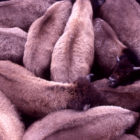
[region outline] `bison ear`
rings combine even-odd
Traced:
[[[140,70],[140,67],[133,67],[134,72],[135,71]]]
[[[86,79],[90,82],[91,82],[93,77],[94,77],[94,74],[88,74],[86,77]]]
[[[117,58],[117,62],[120,62],[120,59],[117,55],[116,60]]]

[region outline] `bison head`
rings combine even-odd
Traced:
[[[74,109],[79,110],[86,110],[91,107],[100,105],[104,103],[105,99],[103,99],[100,95],[100,93],[98,93],[91,82],[92,78],[93,78],[93,74],[90,74],[86,77],[79,77],[75,82],[76,87],[75,92],[76,93],[73,100],[70,101],[68,105],[68,108],[72,108],[74,105]]]
[[[134,52],[133,54],[130,50],[126,49],[124,50],[123,51],[123,55],[122,55],[119,57],[117,57],[117,61],[112,74],[109,78],[109,86],[114,87],[118,87],[116,86],[126,84],[133,81],[131,80],[134,79],[134,76],[136,72],[140,70],[140,67],[136,67],[136,65],[135,67],[137,59],[135,55],[134,57]]]

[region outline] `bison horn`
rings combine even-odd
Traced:
[[[140,70],[140,67],[133,67],[133,70]]]
[[[120,59],[117,55],[117,62],[120,62]]]
[[[116,79],[111,77],[107,78],[111,81],[116,81]]]
[[[90,81],[91,82],[92,77],[93,79],[94,74],[88,74],[86,77],[86,79]]]
[[[89,109],[90,108],[90,104],[86,104],[83,108],[83,111],[85,111]]]

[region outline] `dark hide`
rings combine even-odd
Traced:
[[[134,134],[138,137],[140,138],[140,120],[139,120],[134,131]]]
[[[91,0],[92,7],[94,12],[94,17],[99,17],[101,15],[99,14],[100,8],[105,1],[106,0]]]
[[[95,90],[97,94],[98,92],[98,96],[101,96],[99,97],[105,100],[103,100],[104,102],[101,101],[100,104],[107,105],[111,105],[120,106],[124,108],[139,112],[140,110],[140,81],[137,81],[132,84],[124,86],[120,86],[114,89],[115,88],[108,87],[108,80],[106,79],[101,80],[96,81],[92,84],[92,88],[94,88],[94,92]],[[91,92],[93,92],[92,90]]]
[[[91,2],[93,10],[94,15],[92,16],[96,17],[99,17],[99,12],[100,8],[105,1],[106,0],[91,0]],[[71,0],[72,3],[75,4],[73,3],[77,0]]]
[[[140,0],[136,0],[139,4],[140,4]]]
[[[122,49],[126,48],[126,46],[119,41],[116,34],[109,24],[103,20],[99,18],[96,18],[93,23],[94,23],[94,27],[95,39],[94,43],[95,49],[95,59],[93,67],[93,71],[90,72],[95,74],[94,78],[96,77],[100,78],[105,77],[109,77],[111,74],[115,66],[116,62],[116,58],[122,54]]]
[[[136,80],[140,79],[140,70],[134,70],[133,68],[137,66],[140,66],[140,62],[137,57],[135,53],[130,49],[123,49],[122,52],[122,54],[117,61],[116,65],[112,74],[109,78],[109,82],[111,87],[115,87],[119,85],[124,85],[129,84],[135,81]]]
[[[79,79],[78,77],[78,81],[77,79],[75,83],[77,85],[76,92],[76,93],[80,93],[78,94],[82,95],[83,99],[82,106],[80,107],[84,107],[84,105],[90,105],[90,107],[93,107],[101,105],[106,103],[104,99],[103,98],[99,96],[99,94],[93,86],[92,88],[92,84],[90,84],[89,80],[85,79],[85,77],[80,77]],[[78,109],[76,106],[76,102],[75,101],[77,100],[73,100],[73,102],[71,102],[72,105],[75,104],[75,108]],[[84,108],[80,108],[81,110]],[[88,95],[88,96],[85,95],[89,94]],[[69,110],[71,108],[70,106]]]

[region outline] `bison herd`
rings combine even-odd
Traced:
[[[140,46],[140,0],[45,0],[0,0],[0,140],[140,140]]]

